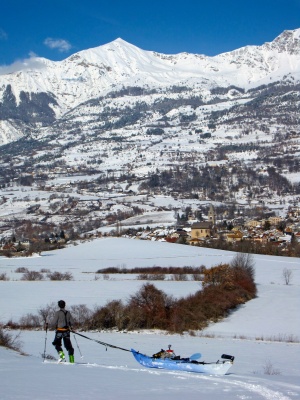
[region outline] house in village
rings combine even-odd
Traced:
[[[190,239],[188,242],[190,245],[195,246],[195,245],[197,246],[201,246],[201,244],[206,243],[202,240],[204,239],[192,238],[194,239]]]
[[[275,226],[279,225],[282,221],[282,218],[277,216],[272,216],[271,218],[270,216],[268,220],[271,225]]]
[[[300,232],[296,232],[295,235],[295,239],[298,240],[296,241],[300,243]]]
[[[227,242],[238,242],[242,240],[244,235],[240,230],[233,230],[225,234]]]
[[[191,240],[195,239],[208,238],[212,236],[212,226],[211,222],[207,221],[203,221],[201,222],[197,222],[191,225]]]
[[[300,207],[294,206],[292,208],[291,206],[288,213],[288,217],[292,219],[298,219],[300,216]]]
[[[264,225],[264,221],[250,220],[245,223],[245,227],[251,229],[263,226]]]
[[[293,230],[291,226],[289,226],[284,230],[284,234],[287,235],[293,236]]]
[[[216,222],[216,214],[213,206],[211,204],[208,213],[208,221],[206,221],[196,222],[191,225],[190,238],[189,243],[193,245],[198,244],[204,239],[209,238],[212,236],[213,232],[213,227],[215,226]]]

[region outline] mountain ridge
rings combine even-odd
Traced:
[[[245,55],[254,57],[255,53],[265,51],[277,51],[279,54],[283,52],[291,56],[300,54],[300,29],[292,31],[285,31],[271,42],[267,42],[261,46],[247,46],[211,57],[190,53],[180,53],[172,55],[168,55],[151,51],[143,50],[119,38],[107,44],[78,52],[61,61],[53,61],[36,57],[32,59],[33,69],[30,69],[30,65],[25,66],[25,70],[5,75],[0,75],[0,83],[4,84],[14,83],[14,94],[17,95],[18,89],[16,85],[20,81],[19,91],[36,92],[49,90],[50,87],[38,81],[39,75],[47,70],[48,78],[67,81],[75,83],[83,82],[89,78],[97,79],[99,76],[92,77],[93,67],[100,74],[100,85],[102,84],[101,79],[105,73],[108,75],[107,81],[109,88],[116,83],[127,83],[125,78],[119,75],[141,72],[141,67],[145,67],[145,62],[150,67],[145,72],[149,75],[155,74],[159,68],[165,79],[166,75],[170,80],[167,84],[171,84],[182,79],[174,74],[178,68],[178,74],[186,72],[198,78],[205,77],[205,73],[222,73],[221,65],[226,59],[231,64],[237,63],[237,68],[233,68],[234,72],[241,67],[242,62],[247,61],[240,56]],[[230,64],[224,72],[227,76]],[[114,73],[118,78],[108,77]],[[267,64],[263,68],[268,71]],[[263,58],[256,60],[261,63]],[[42,78],[47,78],[43,73]],[[299,59],[296,66],[299,67]],[[291,69],[295,68],[291,64]],[[233,84],[237,82],[229,82]]]
[[[26,134],[32,135],[43,128],[64,119],[69,113],[78,108],[78,115],[83,104],[87,102],[97,103],[97,99],[107,96],[111,93],[121,93],[124,88],[138,88],[146,92],[152,91],[168,93],[172,97],[172,86],[180,87],[189,92],[186,96],[201,97],[204,102],[213,100],[212,92],[219,88],[235,87],[246,92],[254,88],[279,82],[293,86],[300,82],[300,28],[292,31],[285,31],[271,42],[267,42],[261,46],[247,46],[211,57],[199,54],[185,53],[169,55],[141,49],[119,38],[107,44],[78,52],[61,61],[53,61],[36,57],[28,61],[24,70],[0,76],[0,144],[8,143],[18,139]],[[152,100],[148,97],[147,102]]]

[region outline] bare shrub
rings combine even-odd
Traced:
[[[11,330],[16,330],[20,328],[20,325],[16,322],[15,322],[11,319],[9,320],[8,320],[4,327]]]
[[[188,279],[186,274],[173,274],[171,280],[176,281],[187,281]]]
[[[36,281],[43,280],[43,274],[37,271],[26,271],[21,278],[21,280],[26,281]]]
[[[19,341],[20,333],[14,336],[9,332],[8,332],[2,327],[0,327],[0,346],[6,347],[13,350],[21,352],[21,342]]]
[[[243,269],[252,280],[254,280],[255,276],[255,264],[253,255],[249,253],[236,253],[235,257],[232,260],[230,264],[231,267],[237,269]]]
[[[165,280],[165,274],[155,273],[145,274],[147,273],[141,273],[143,274],[139,274],[137,277],[138,280],[145,280],[152,281]]]
[[[220,264],[204,271],[203,283],[203,287],[212,286],[218,286],[222,285],[231,286],[233,285],[233,274],[232,270],[228,264]]]
[[[8,258],[12,258],[14,254],[15,253],[10,250],[3,250],[2,253],[3,256]]]
[[[61,281],[66,280],[68,281],[73,280],[73,275],[70,273],[69,272],[63,273],[57,271],[53,271],[55,272],[49,273],[47,275],[48,279],[50,279],[52,281]]]
[[[221,264],[203,271],[203,290],[195,293],[186,298],[180,299],[173,305],[170,324],[170,328],[177,332],[182,332],[188,330],[201,330],[211,321],[216,322],[227,315],[230,310],[234,309],[237,305],[242,304],[254,297],[256,293],[256,288],[255,284],[248,274],[246,270],[239,266],[233,267],[227,264]]]
[[[197,281],[201,281],[202,279],[202,275],[200,274],[194,273],[196,274],[192,274],[192,280]]]
[[[91,318],[87,320],[86,329],[108,329],[113,328],[124,329],[126,326],[126,317],[124,311],[124,306],[121,300],[115,300],[110,302],[109,302],[103,307],[97,308],[94,312]]]
[[[156,281],[161,280],[165,280],[165,274],[164,274],[156,273],[158,274],[153,274],[149,275],[149,280],[153,280]]]
[[[183,267],[167,267],[154,266],[150,267],[138,267],[126,269],[125,267],[108,267],[95,272],[97,273],[119,274],[163,274],[167,275],[176,274],[185,274],[189,275],[194,274],[200,274],[200,276],[205,269],[205,266],[195,267],[191,267],[187,266]]]
[[[299,343],[299,337],[298,337],[293,334],[280,334],[271,336],[263,337],[265,336],[256,337],[256,340],[274,342],[296,343]]]
[[[291,269],[285,268],[284,267],[282,274],[285,284],[288,285],[290,284],[290,281],[292,277],[293,273]]]
[[[44,324],[49,321],[53,318],[54,314],[57,310],[57,306],[56,303],[53,302],[49,304],[45,306],[45,307],[38,310],[38,316],[39,314],[41,321],[41,325],[42,323]]]
[[[74,319],[75,325],[79,326],[83,326],[87,324],[90,319],[92,315],[92,311],[85,305],[83,304],[79,304],[81,305],[75,305],[70,307],[70,311]]]
[[[30,313],[26,315],[20,319],[19,323],[22,328],[22,329],[37,328],[41,326],[41,322],[39,317],[38,315],[34,315]]]
[[[287,335],[285,337],[285,341],[289,343],[299,343],[299,337],[296,336],[292,334]]]
[[[24,273],[28,272],[28,269],[25,267],[19,267],[14,271],[17,273]]]
[[[281,375],[281,373],[279,369],[274,368],[273,364],[270,360],[266,360],[265,365],[264,363],[263,370],[264,374],[269,375]]]
[[[257,341],[264,341],[264,336],[263,335],[261,336],[256,336],[255,339]]]
[[[131,296],[127,306],[126,313],[129,319],[128,326],[129,329],[134,329],[138,328],[147,329],[168,329],[169,323],[170,312],[173,302],[173,298],[149,283],[145,283],[142,287],[136,294]]]
[[[0,276],[0,281],[8,281],[9,279],[6,273],[1,273]]]
[[[143,274],[139,274],[137,277],[138,280],[150,280],[150,278],[148,274],[142,273]]]
[[[239,335],[238,338],[240,340],[247,340],[247,339],[246,335]]]
[[[212,339],[216,338],[216,335],[212,333],[205,333],[207,334],[202,334],[201,337],[203,337]]]

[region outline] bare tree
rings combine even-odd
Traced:
[[[229,265],[233,268],[241,268],[245,270],[246,271],[250,278],[254,280],[255,276],[255,263],[253,255],[249,253],[236,253],[236,254]]]
[[[56,304],[53,302],[43,307],[45,308],[40,308],[38,311],[38,313],[42,321],[41,322],[45,324],[47,322],[52,319],[57,308]]]
[[[293,274],[292,275],[292,270],[287,268],[284,268],[283,271],[282,275],[284,279],[285,284],[288,285],[289,285],[290,282]]]

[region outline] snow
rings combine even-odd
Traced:
[[[217,361],[223,353],[234,355],[235,361],[227,376],[214,376],[163,370],[152,370],[141,367],[129,352],[105,347],[91,340],[72,336],[76,360],[88,365],[60,365],[43,363],[41,357],[46,343],[46,354],[56,355],[52,343],[54,333],[45,331],[21,332],[22,349],[28,357],[0,347],[1,399],[30,399],[49,400],[54,398],[58,400],[91,398],[112,399],[180,399],[184,398],[213,400],[252,399],[286,400],[300,397],[299,335],[300,329],[299,300],[300,288],[300,261],[294,258],[255,255],[256,280],[258,289],[258,297],[240,307],[226,319],[210,326],[204,332],[194,335],[169,335],[159,331],[133,332],[83,332],[90,338],[128,349],[133,348],[150,355],[171,344],[177,355],[188,356],[196,352],[202,353],[202,361]],[[39,257],[11,259],[0,258],[0,271],[10,277],[10,281],[0,281],[0,321],[5,322],[10,318],[16,320],[27,313],[35,313],[45,305],[63,298],[69,306],[77,304],[100,305],[111,299],[125,299],[136,291],[144,282],[135,280],[132,276],[111,275],[109,280],[103,280],[101,274],[95,279],[96,270],[109,266],[131,267],[140,266],[199,266],[203,264],[207,267],[232,260],[234,253],[167,243],[107,238],[84,243],[61,250],[43,254]],[[43,268],[73,273],[74,281],[51,282],[46,280],[35,282],[21,281],[15,269],[22,266],[32,270]],[[185,296],[200,289],[200,283],[193,281],[161,281],[153,283],[159,288],[176,297]],[[289,285],[284,284],[282,274],[283,268],[289,268],[293,274]]]

